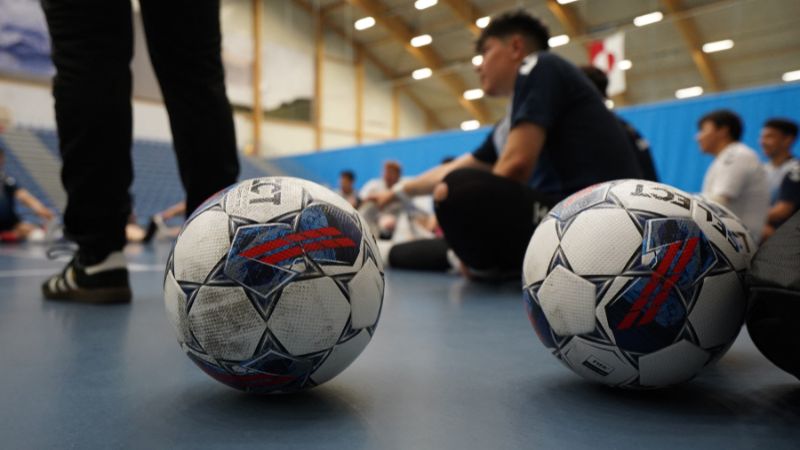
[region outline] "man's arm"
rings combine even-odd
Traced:
[[[521,183],[527,183],[535,168],[546,138],[546,129],[532,122],[522,122],[510,130],[505,147],[492,171],[496,175],[508,178]]]
[[[470,152],[450,162],[436,166],[421,174],[411,179],[399,183],[393,190],[372,196],[372,199],[381,207],[401,197],[406,196],[410,197],[422,195],[431,194],[438,183],[442,181],[449,173],[455,170],[465,168],[475,168],[489,171],[493,166],[477,159]]]
[[[792,202],[783,200],[779,200],[769,209],[767,220],[770,223],[782,223],[789,219],[797,209],[797,205]]]
[[[17,199],[28,207],[36,214],[44,220],[51,220],[55,215],[46,207],[32,194],[24,188],[18,188],[15,194]]]

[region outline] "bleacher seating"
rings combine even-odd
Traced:
[[[177,170],[177,166],[171,142],[137,139],[133,143],[132,156],[135,176],[131,191],[134,201],[134,213],[139,223],[144,225],[150,216],[184,199],[184,193]],[[53,203],[30,175],[29,172],[14,154],[15,151],[24,151],[24,149],[14,149],[4,144],[7,154],[7,172],[16,178],[24,186],[51,208]],[[58,137],[54,130],[29,128],[49,151],[59,158]],[[240,155],[241,168],[240,179],[269,175],[246,156]],[[53,173],[52,177],[59,177],[59,173]],[[0,144],[4,143],[0,135]]]

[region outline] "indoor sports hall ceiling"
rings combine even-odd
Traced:
[[[323,24],[330,30],[337,29],[364,49],[366,58],[379,65],[387,76],[427,111],[436,127],[447,128],[458,127],[462,122],[477,119],[484,125],[498,120],[504,112],[504,101],[493,99],[464,100],[463,91],[479,87],[472,60],[475,37],[480,30],[475,24],[475,19],[521,8],[543,19],[550,29],[551,36],[568,35],[569,42],[552,50],[577,64],[588,64],[587,43],[602,39],[617,31],[625,31],[625,58],[632,63],[626,74],[627,92],[614,98],[616,105],[637,104],[674,99],[678,89],[699,86],[706,93],[781,83],[783,74],[800,69],[800,0],[576,0],[428,0],[435,5],[422,10],[415,8],[415,0],[293,0],[311,6],[323,16]],[[732,39],[733,48],[706,54],[702,44]],[[653,12],[662,12],[662,20],[645,26],[634,26],[634,18]],[[409,45],[409,38],[424,34],[432,36],[431,44],[416,48]],[[357,31],[353,23],[367,15],[375,18],[375,26]],[[414,70],[429,67],[433,75],[417,81],[411,77]]]

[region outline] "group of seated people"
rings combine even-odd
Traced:
[[[702,195],[725,206],[738,216],[750,231],[755,242],[762,242],[767,239],[800,208],[800,161],[793,157],[791,150],[798,134],[798,124],[790,120],[781,118],[771,118],[764,123],[761,129],[759,143],[768,161],[761,164],[757,152],[740,142],[743,126],[741,118],[732,111],[723,109],[710,112],[699,120],[696,139],[703,152],[714,156],[714,160],[706,172],[702,187]]]
[[[383,183],[382,191],[361,199],[369,208],[388,213],[397,209],[397,204],[417,196],[432,195],[435,203],[435,216],[444,238],[392,247],[388,256],[389,264],[411,268],[448,267],[456,260],[463,273],[475,278],[494,279],[519,276],[523,255],[534,230],[552,206],[569,195],[591,185],[621,178],[657,179],[646,140],[605,106],[605,81],[596,79],[597,72],[588,68],[581,69],[548,50],[549,32],[542,22],[522,11],[496,16],[482,32],[475,49],[484,58],[477,71],[485,96],[509,98],[508,113],[494,128],[479,148],[412,178]],[[717,110],[700,118],[697,139],[701,150],[716,157],[704,179],[702,195],[727,207],[743,220],[757,242],[766,238],[800,206],[797,194],[800,170],[789,152],[797,134],[797,125],[786,119],[770,119],[764,126],[760,142],[770,162],[762,166],[756,153],[739,142],[742,130],[741,120],[731,110]],[[503,230],[486,240],[487,230]],[[383,231],[379,225],[373,233],[380,237]],[[403,258],[393,258],[402,249]]]

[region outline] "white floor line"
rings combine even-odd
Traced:
[[[61,268],[57,266],[52,268],[32,269],[6,270],[0,270],[0,278],[33,277],[39,277],[52,275],[58,272]],[[163,272],[166,267],[162,264],[151,265],[139,264],[129,264],[128,268],[130,272]]]

